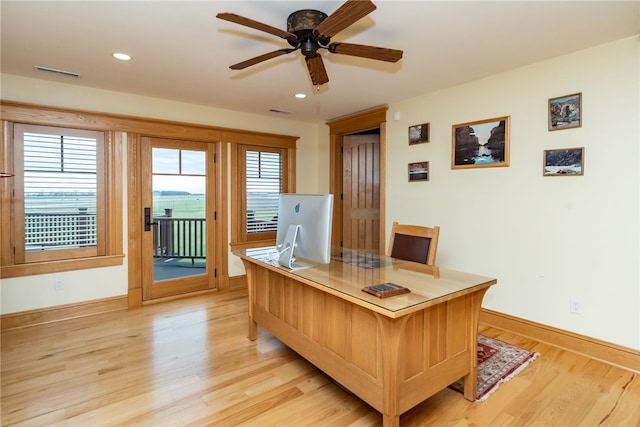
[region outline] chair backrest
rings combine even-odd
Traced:
[[[389,246],[388,255],[392,257],[424,264],[434,266],[436,258],[440,227],[439,226],[429,227],[415,225],[399,224],[395,221],[392,226]]]

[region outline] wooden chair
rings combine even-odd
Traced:
[[[440,226],[429,227],[414,225],[399,224],[395,221],[392,226],[388,255],[392,257],[423,264],[430,266],[435,266],[436,255],[440,229]]]

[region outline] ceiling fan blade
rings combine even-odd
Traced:
[[[369,0],[348,0],[315,28],[316,33],[325,38],[330,38],[351,25],[357,21],[375,10],[376,6]]]
[[[249,27],[258,30],[289,40],[297,40],[297,36],[294,34],[269,25],[235,14],[231,13],[218,13],[216,17],[224,20]]]
[[[233,70],[241,70],[248,67],[270,59],[286,54],[293,52],[293,51],[297,49],[282,49],[273,51],[244,61],[230,66],[229,68]]]
[[[357,44],[336,42],[331,44],[326,48],[331,52],[334,53],[367,58],[390,62],[396,62],[401,59],[403,55],[403,51],[399,50],[379,47]]]
[[[305,59],[308,69],[313,85],[318,86],[322,85],[328,82],[329,80],[321,55],[317,55],[311,58],[307,57]]]

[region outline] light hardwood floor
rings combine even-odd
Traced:
[[[4,332],[2,336],[1,387],[1,421],[3,426],[261,426],[381,426],[381,414],[335,384],[330,379],[261,329],[255,343],[247,339],[246,289],[159,303],[124,312],[116,312]],[[403,415],[401,426],[640,426],[640,379],[637,374],[495,329],[480,325],[481,333],[541,353],[539,358],[482,403],[466,401],[461,394],[445,389]]]

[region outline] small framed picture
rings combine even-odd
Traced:
[[[409,145],[411,145],[429,142],[429,122],[424,124],[416,125],[408,127],[408,137]]]
[[[549,99],[549,109],[548,130],[550,131],[582,127],[581,126],[581,102],[582,94],[580,93],[573,94]]]
[[[453,125],[452,130],[452,169],[495,167],[509,166],[509,140],[510,116],[501,117]]]
[[[408,182],[421,181],[429,181],[429,161],[424,161],[422,162],[408,163]]]
[[[578,148],[554,149],[544,150],[543,176],[570,176],[583,175],[584,171],[584,147]]]

